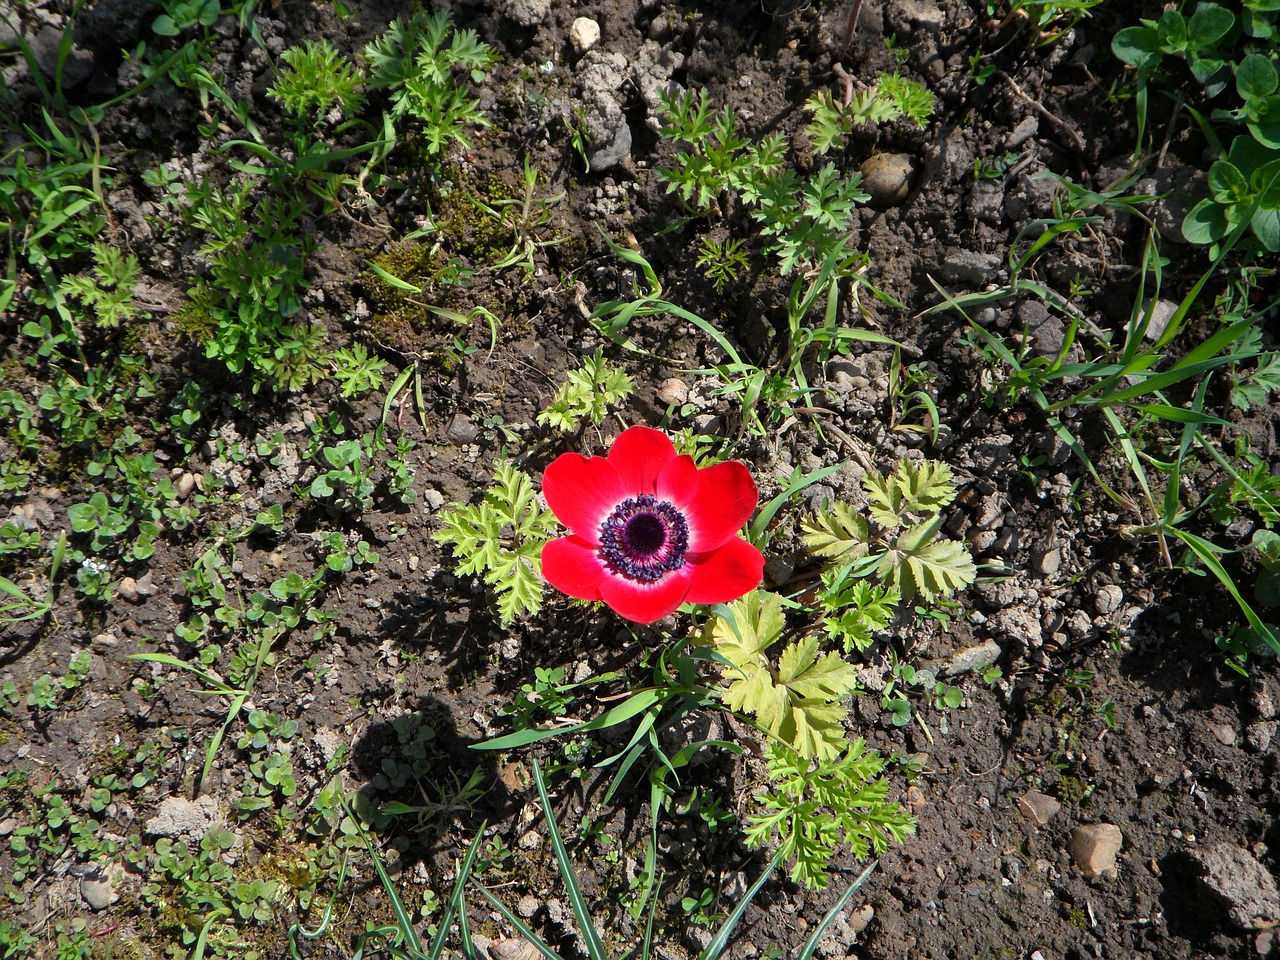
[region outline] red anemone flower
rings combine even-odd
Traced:
[[[703,603],[727,602],[743,595],[760,584],[764,562],[760,551],[736,534],[757,506],[757,488],[745,465],[731,460],[699,469],[690,456],[678,456],[670,439],[659,430],[634,425],[619,436],[606,457],[585,457],[574,452],[561,455],[545,469],[542,490],[550,508],[572,534],[548,542],[542,552],[543,573],[549,583],[570,596],[604,602],[624,618],[648,624],[673,612],[682,602]]]

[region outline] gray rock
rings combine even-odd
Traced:
[[[1279,722],[1272,720],[1254,722],[1246,728],[1245,742],[1247,747],[1251,750],[1258,753],[1265,753],[1270,747],[1274,739]]]
[[[451,420],[445,433],[451,441],[458,445],[473,443],[481,437],[481,431],[470,418],[462,414],[457,414]]]
[[[775,586],[787,583],[794,573],[795,565],[793,558],[789,555],[783,554],[771,554],[766,561],[764,569],[764,575],[766,582]]]
[[[1051,577],[1057,574],[1061,567],[1062,559],[1061,549],[1057,544],[1034,550],[1032,554],[1033,568],[1042,576]]]
[[[100,878],[83,878],[80,882],[80,894],[93,911],[100,911],[106,909],[120,899],[120,894],[115,889],[109,878],[104,876]]]
[[[617,166],[629,156],[632,140],[632,134],[625,117],[621,103],[622,92],[631,73],[627,58],[621,54],[595,49],[586,54],[579,62],[579,94],[585,109],[585,119],[588,138],[594,149],[589,161],[593,171],[607,170]]]
[[[1018,123],[1006,139],[1005,147],[1009,150],[1015,150],[1038,133],[1039,121],[1035,114],[1031,114]]]
[[[1123,842],[1123,835],[1119,827],[1108,823],[1096,823],[1078,826],[1073,832],[1068,851],[1074,863],[1087,877],[1115,876],[1116,872],[1116,859]]]
[[[1004,213],[1004,189],[1000,181],[980,180],[971,188],[966,204],[966,211],[971,218],[995,225],[1001,224]]]
[[[1155,301],[1148,300],[1144,310],[1150,313],[1150,319],[1144,334],[1145,339],[1154,342],[1160,339],[1167,329],[1169,324],[1178,308],[1178,304],[1168,300],[1162,300]]]
[[[62,57],[61,48],[65,31],[59,27],[47,26],[38,31],[29,41],[35,61],[50,86],[59,68],[59,61]],[[95,60],[92,54],[73,44],[61,64],[63,89],[70,89],[79,85],[91,75],[95,68]]]
[[[907,198],[914,183],[915,173],[914,159],[910,155],[898,153],[877,153],[868,158],[860,167],[863,178],[863,185],[870,197],[870,205],[882,208],[899,204]]]
[[[1245,930],[1261,930],[1273,927],[1280,923],[1280,891],[1273,876],[1251,853],[1230,843],[1215,843],[1190,851],[1189,855],[1200,872],[1199,883],[1206,896],[1223,907],[1234,925]]]
[[[613,139],[593,152],[589,158],[589,164],[592,171],[600,171],[613,169],[622,164],[630,155],[633,140],[629,125],[624,120],[616,129]]]
[[[990,476],[1000,466],[1012,459],[1013,437],[1007,434],[996,434],[975,442],[969,450],[969,465],[979,476]]]
[[[995,663],[1003,654],[1003,648],[993,640],[987,640],[982,643],[959,651],[950,658],[942,668],[942,672],[945,676],[952,677],[983,669]]]
[[[957,283],[978,286],[997,281],[1002,275],[1003,260],[999,254],[959,249],[950,251],[946,254],[938,268],[938,278],[945,283]]]
[[[1031,174],[1024,173],[1016,178],[1007,188],[1005,194],[1005,215],[1011,222],[1018,223],[1034,218],[1048,215],[1051,211],[1056,184],[1052,179],[1041,179]]]
[[[1095,597],[1095,608],[1099,614],[1106,616],[1114,613],[1119,609],[1124,598],[1123,590],[1119,586],[1111,584],[1100,587]]]
[[[940,32],[944,21],[944,13],[941,7],[931,0],[893,0],[887,12],[890,23],[936,35]]]
[[[194,801],[181,797],[171,797],[161,802],[154,816],[145,822],[144,829],[145,834],[158,837],[185,838],[198,840],[203,837],[210,827],[221,820],[217,801],[209,796],[202,796]]]
[[[510,0],[506,10],[507,17],[518,25],[525,27],[535,27],[542,23],[549,16],[552,5],[551,0]]]

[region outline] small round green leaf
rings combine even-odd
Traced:
[[[1213,4],[1201,3],[1189,21],[1187,32],[1191,43],[1200,50],[1204,50],[1225,36],[1235,23],[1235,16],[1229,9]]]
[[[1112,40],[1112,50],[1115,56],[1124,63],[1136,67],[1156,66],[1160,59],[1159,38],[1155,29],[1148,27],[1129,27],[1119,31]]]
[[[1280,252],[1280,210],[1273,208],[1259,208],[1252,218],[1250,225],[1253,232],[1265,249],[1273,253]]]
[[[1251,193],[1249,182],[1237,167],[1225,159],[1213,162],[1208,175],[1208,183],[1216,201],[1222,204],[1232,204],[1246,200]]]
[[[1237,90],[1242,99],[1248,101],[1261,100],[1271,96],[1280,84],[1280,79],[1275,66],[1266,56],[1254,53],[1244,57],[1238,65],[1236,75]]]
[[[1198,204],[1187,214],[1182,226],[1182,232],[1185,239],[1192,244],[1206,245],[1216,242],[1227,234],[1229,227],[1223,207],[1208,198]]]

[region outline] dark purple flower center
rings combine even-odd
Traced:
[[[622,501],[602,523],[600,534],[600,553],[611,572],[635,580],[652,582],[685,565],[684,555],[688,547],[688,526],[683,514],[671,503],[657,500],[653,495],[644,494]]]

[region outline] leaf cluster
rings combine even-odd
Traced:
[[[766,653],[781,637],[785,624],[782,597],[769,592],[755,591],[727,606],[709,625],[706,640],[727,664],[722,673],[727,685],[718,694],[730,709],[755,716],[761,727],[804,758],[833,759],[846,745],[844,700],[858,688],[854,666],[834,653],[821,653],[816,635],[787,643],[775,665]]]
[[[856,126],[875,125],[905,118],[919,127],[927,123],[935,108],[935,97],[923,84],[895,73],[882,72],[874,85],[854,92],[847,103],[837,101],[828,89],[820,90],[807,100],[803,107],[813,115],[804,132],[817,155],[824,155],[842,144]]]
[[[392,120],[408,115],[422,122],[426,153],[437,158],[452,143],[470,147],[466,126],[489,126],[477,99],[471,96],[466,82],[483,83],[487,71],[500,57],[471,30],[454,30],[450,14],[442,11],[392,22],[384,34],[366,46],[365,52],[370,88],[390,95]]]
[[[550,404],[538,417],[538,423],[548,425],[554,429],[567,432],[577,430],[584,417],[596,426],[603,422],[609,406],[620,403],[634,392],[634,381],[625,371],[611,366],[605,361],[602,348],[598,348],[593,355],[585,358],[582,366],[570,372]]]
[[[752,198],[751,217],[761,225],[761,232],[767,239],[766,250],[778,258],[781,273],[785,276],[849,254],[847,247],[857,206],[870,198],[862,188],[860,172],[845,176],[831,163],[826,163],[813,177],[802,179],[791,170],[782,171],[762,182]]]
[[[458,575],[480,575],[495,592],[498,611],[503,624],[509,624],[522,615],[536,613],[542,605],[541,549],[555,529],[555,517],[538,503],[531,480],[508,461],[496,463],[494,479],[480,503],[473,505],[455,504],[439,513],[442,528],[432,535],[433,539],[452,550]]]
[[[718,112],[713,111],[709,94],[704,87],[696,95],[690,91],[673,94],[667,91],[660,92],[662,123],[659,133],[663,139],[689,144],[690,149],[677,153],[673,167],[659,169],[659,177],[667,182],[667,193],[676,193],[700,215],[707,214],[722,193],[747,191],[776,172],[781,165],[785,142],[780,134],[771,134],[753,145],[740,131],[736,115],[727,104]]]
[[[890,841],[901,843],[915,831],[915,820],[897,803],[888,799],[888,783],[882,776],[886,764],[882,756],[858,738],[841,753],[813,763],[782,743],[770,743],[766,755],[770,788],[754,798],[760,810],[748,816],[744,829],[747,847],[755,848],[774,841],[779,859],[792,860],[791,880],[814,890],[826,887],[828,866],[837,849],[845,845],[858,860],[883,853]]]
[[[301,44],[284,50],[280,56],[286,67],[280,70],[267,92],[268,96],[278,101],[288,115],[315,123],[336,106],[344,116],[350,117],[358,113],[364,102],[360,89],[363,79],[362,72],[336,49],[329,40],[323,38],[318,41],[308,39]]]
[[[62,295],[79,301],[92,311],[98,326],[114,328],[136,316],[139,310],[132,299],[139,274],[139,263],[133,255],[102,242],[92,244],[93,266],[90,273],[66,276],[60,281],[59,290]]]
[[[950,467],[938,461],[902,461],[891,477],[869,473],[862,483],[869,500],[866,517],[852,505],[837,502],[802,521],[803,543],[814,555],[826,560],[829,569],[847,566],[856,576],[873,576],[908,602],[918,594],[930,602],[952,594],[974,581],[977,572],[966,546],[959,541],[938,537],[942,522],[941,510],[957,496]]]

